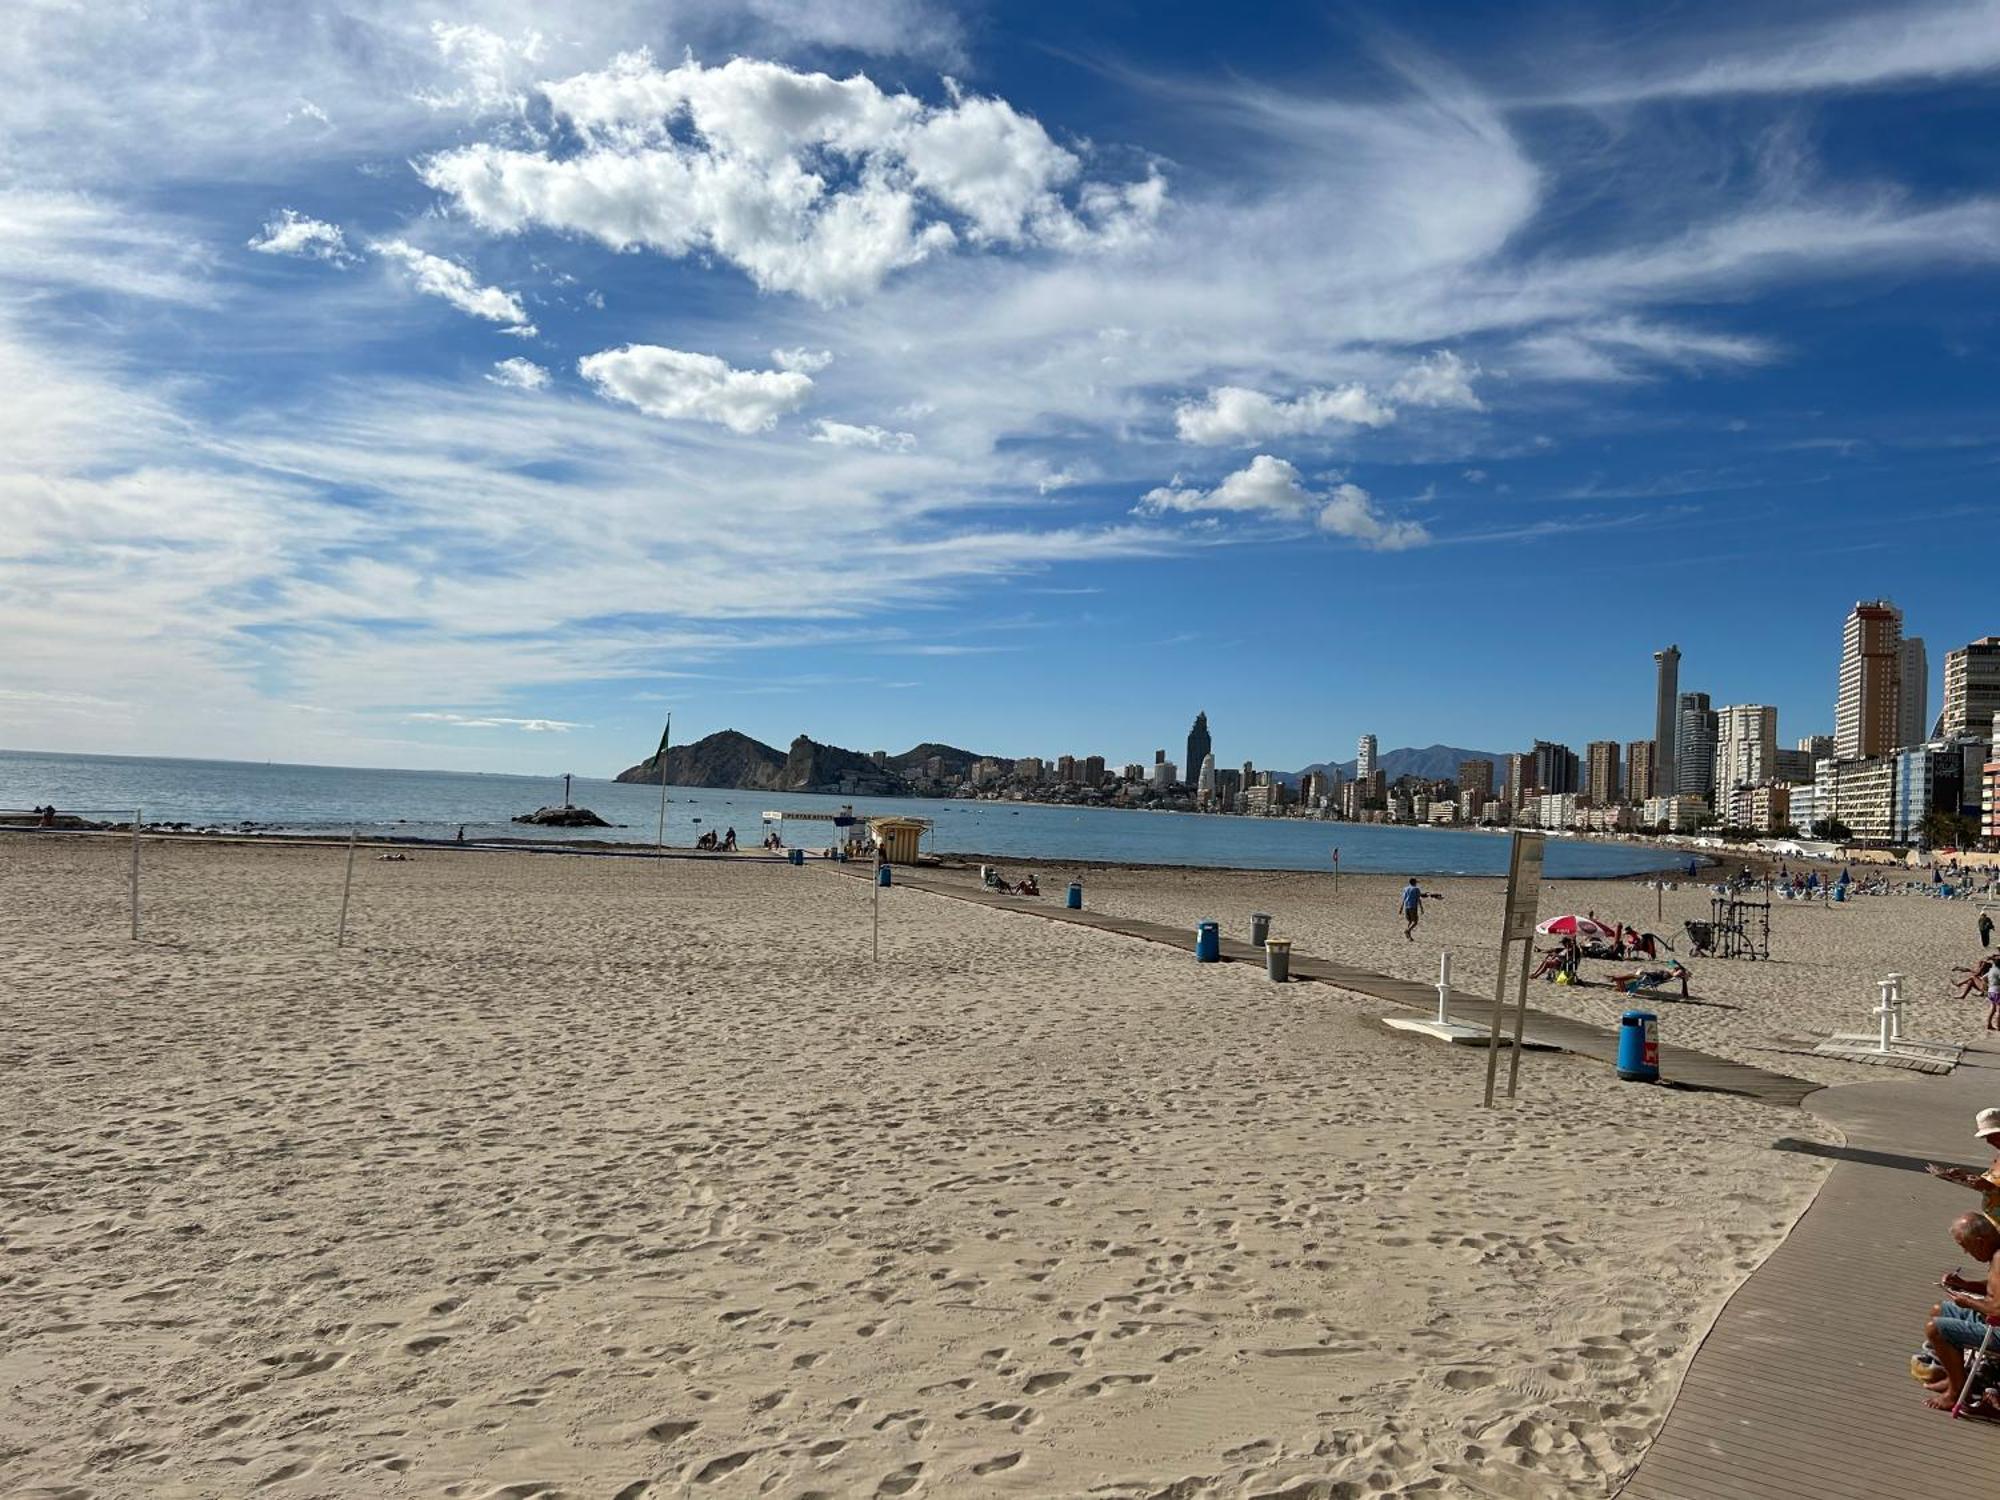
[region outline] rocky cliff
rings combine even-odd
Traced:
[[[926,767],[939,761],[945,780],[955,783],[981,756],[955,747],[927,743],[878,764],[871,755],[823,744],[801,734],[785,753],[733,730],[724,730],[686,746],[670,747],[665,757],[666,779],[670,785],[879,796],[918,795],[941,789],[927,777]],[[618,782],[659,784],[662,771],[652,757],[617,775]]]

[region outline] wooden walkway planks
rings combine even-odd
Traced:
[[[1843,1157],[1792,1234],[1731,1299],[1699,1349],[1658,1439],[1621,1493],[1628,1500],[1856,1500],[1933,1493],[1987,1493],[2000,1487],[2000,1430],[1985,1422],[1953,1421],[1924,1407],[1923,1394],[1906,1373],[1944,1268],[1965,1261],[1947,1232],[1953,1217],[1978,1205],[1972,1193],[1932,1180],[1920,1170],[1923,1159],[1969,1163],[1980,1154],[1971,1134],[1971,1115],[2000,1096],[2000,1053],[1970,1051],[1952,1078],[1904,1077],[1827,1089],[1814,1098],[1814,1109],[1847,1132],[1847,1148],[1816,1148],[1812,1154]]]
[[[898,884],[947,898],[1142,939],[1192,952],[1195,939],[1192,926],[1178,927],[1010,896],[897,866],[892,877]],[[1820,1084],[1683,1048],[1661,1046],[1662,1081],[1676,1087],[1741,1095],[1779,1106],[1795,1107]],[[1290,969],[1293,979],[1323,982],[1417,1012],[1434,1011],[1436,987],[1378,974],[1293,950]],[[1610,1064],[1616,1061],[1617,1030],[1529,1009],[1524,1035],[1542,1045]],[[1452,1015],[1473,1025],[1490,1018],[1491,1000],[1453,991]],[[1225,936],[1220,943],[1223,959],[1264,965],[1264,950]],[[832,866],[838,872],[862,879],[873,879],[873,866],[849,863]]]

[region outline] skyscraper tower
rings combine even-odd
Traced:
[[[1678,722],[1678,671],[1680,655],[1677,644],[1653,653],[1656,664],[1656,719],[1655,723],[1652,795],[1669,796],[1676,792],[1676,753]],[[1632,794],[1636,797],[1640,790],[1635,787]]]
[[[1189,768],[1190,775],[1196,774],[1213,749],[1205,711],[1197,713],[1187,739],[1184,765]]]
[[[1923,638],[1905,636],[1901,644],[1898,725],[1896,749],[1920,745],[1928,739],[1931,725],[1928,709],[1928,662]]]
[[[1364,734],[1358,738],[1355,778],[1359,782],[1365,780],[1376,770],[1377,754],[1377,737],[1373,734]]]
[[[1835,717],[1835,756],[1846,759],[1880,756],[1894,751],[1902,724],[1902,614],[1891,601],[1859,601],[1845,621]]]
[[[1678,695],[1677,752],[1675,774],[1675,791],[1681,795],[1699,795],[1710,799],[1715,793],[1715,755],[1718,731],[1718,719],[1707,693],[1691,692]]]

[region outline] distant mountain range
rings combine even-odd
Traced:
[[[818,743],[801,734],[784,752],[734,730],[723,730],[685,746],[670,746],[664,758],[666,781],[675,786],[825,793],[855,796],[923,795],[942,780],[956,784],[982,755],[945,744],[925,743],[878,763],[872,755]],[[617,774],[616,781],[658,785],[663,777],[658,757],[651,757]],[[925,770],[935,760],[940,776],[932,779]],[[1012,760],[994,757],[1005,772],[1013,767]]]
[[[723,730],[687,745],[671,746],[664,757],[666,780],[676,786],[826,793],[853,796],[943,795],[953,790],[982,757],[980,753],[930,741],[878,762],[869,754],[821,744],[801,734],[783,751],[734,730]],[[1432,780],[1456,779],[1461,761],[1484,758],[1494,763],[1496,789],[1503,783],[1505,755],[1434,744],[1421,749],[1399,748],[1380,754],[1377,762],[1391,783],[1406,775]],[[617,774],[616,781],[659,785],[662,767],[651,757]],[[1356,765],[1352,760],[1332,766],[1322,762],[1276,776],[1294,789],[1306,774],[1334,769],[1351,779]],[[991,757],[1007,776],[1016,764],[1011,758]]]
[[[1377,763],[1391,785],[1403,775],[1429,780],[1457,780],[1460,762],[1485,758],[1494,765],[1494,786],[1496,790],[1504,785],[1506,754],[1436,744],[1423,748],[1397,748],[1378,754]],[[1350,780],[1355,774],[1356,761],[1349,760],[1341,763],[1315,763],[1293,773],[1280,773],[1288,786],[1296,787],[1305,775],[1334,770]]]

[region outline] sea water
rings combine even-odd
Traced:
[[[0,751],[0,810],[52,804],[65,813],[121,822],[140,809],[146,822],[298,832],[455,839],[461,826],[468,842],[501,837],[546,842],[580,839],[651,844],[657,835],[659,788],[578,777],[570,797],[615,825],[609,829],[561,830],[513,824],[512,816],[562,801],[561,777]],[[938,853],[977,853],[1018,860],[1070,860],[1222,868],[1331,870],[1336,847],[1341,870],[1353,873],[1504,875],[1508,839],[1484,831],[944,799],[854,798],[855,813],[915,815],[934,823],[922,847]],[[764,836],[764,811],[835,813],[851,799],[745,790],[668,788],[667,842],[689,846],[702,832],[735,829],[740,845],[754,848]],[[1559,877],[1616,876],[1663,868],[1687,857],[1644,845],[1553,838],[1547,852],[1546,873]],[[786,841],[811,848],[831,841],[828,824],[796,821],[784,827]]]

